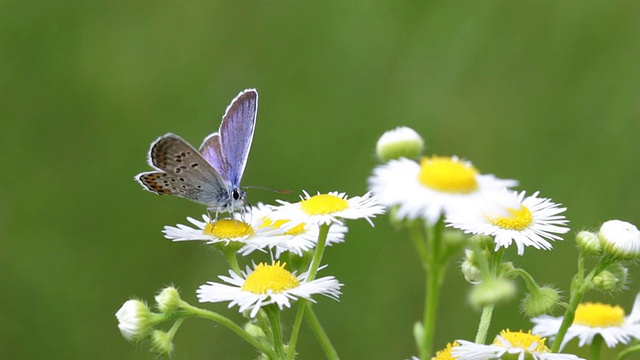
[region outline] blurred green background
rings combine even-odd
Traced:
[[[336,1],[324,2],[266,1],[14,1],[0,1],[0,152],[3,164],[0,192],[0,359],[157,359],[146,347],[130,344],[121,337],[114,314],[130,296],[152,301],[156,291],[169,283],[179,286],[184,299],[195,304],[195,288],[227,271],[223,258],[197,243],[172,243],[162,237],[161,228],[201,214],[204,208],[182,199],[153,196],[133,181],[134,174],[148,170],[146,155],[150,142],[166,132],[175,132],[196,145],[217,127],[227,104],[242,88],[257,87],[261,95],[256,133],[243,184],[314,192],[337,190],[356,196],[366,192],[366,180],[375,165],[374,144],[382,132],[400,125],[411,126],[424,136],[430,153],[467,157],[483,172],[520,180],[522,190],[536,191],[566,205],[573,230],[592,228],[613,217],[640,224],[640,141],[640,1]],[[315,308],[343,359],[402,359],[416,353],[410,329],[421,316],[424,276],[405,233],[395,232],[383,216],[372,229],[364,221],[353,222],[345,244],[327,250],[325,275],[336,275],[345,285],[340,303],[322,298]],[[200,320],[186,321],[175,339],[175,359],[248,359],[256,356],[251,347],[223,327]],[[436,340],[437,349],[456,338],[473,339],[479,314],[467,305],[468,286],[455,266],[451,268],[445,284]],[[571,234],[551,251],[527,250],[522,258],[509,251],[509,258],[532,273],[541,282],[566,290],[576,266],[576,253]],[[529,329],[515,302],[497,309],[491,335],[503,328]],[[303,325],[299,348],[301,360],[324,358],[308,327]],[[588,299],[618,303],[628,311],[639,286],[636,280],[627,292],[614,296],[590,294]],[[248,200],[270,202],[280,196],[293,202],[296,198],[252,189]],[[240,321],[236,309],[226,311],[226,303],[205,306]],[[640,281],[636,266],[631,274]]]

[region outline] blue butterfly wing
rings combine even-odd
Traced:
[[[254,89],[248,89],[241,92],[231,103],[228,107],[223,118],[219,131],[221,140],[220,147],[225,168],[220,174],[228,180],[234,188],[239,187],[240,182],[245,168],[254,133],[258,102],[258,92]]]
[[[228,182],[230,180],[227,178],[228,170],[228,165],[222,151],[220,134],[217,132],[210,135],[205,139],[200,147],[200,152],[209,164]]]

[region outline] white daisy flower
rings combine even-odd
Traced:
[[[282,206],[275,208],[270,217],[275,220],[283,219],[288,220],[293,224],[305,223],[321,225],[324,224],[342,224],[342,219],[357,219],[364,218],[373,226],[371,219],[377,215],[384,213],[384,208],[378,204],[378,200],[369,193],[359,196],[348,198],[345,193],[332,192],[310,196],[305,190],[303,195],[301,201],[296,203],[290,203],[279,200],[278,201]]]
[[[236,242],[245,244],[250,241],[254,241],[266,237],[272,237],[283,236],[285,229],[275,229],[271,227],[264,227],[254,221],[246,222],[239,219],[226,219],[213,220],[207,215],[203,215],[203,221],[198,221],[188,216],[187,220],[196,227],[179,224],[175,227],[171,226],[165,226],[163,232],[166,238],[175,241],[184,241],[197,240],[204,241],[208,244],[222,244],[227,245],[231,242]]]
[[[423,218],[427,220],[429,224],[435,224],[441,216],[458,207],[467,208],[489,196],[493,192],[502,191],[503,188],[517,185],[517,181],[499,179],[492,175],[482,175],[470,162],[464,161],[456,157],[423,157],[419,163],[405,158],[393,160],[386,164],[376,167],[373,174],[369,179],[369,188],[382,204],[389,207],[398,206],[396,216],[400,219],[410,219]]]
[[[300,256],[305,252],[311,250],[316,246],[320,230],[318,224],[301,223],[291,228],[291,221],[284,219],[275,220],[270,217],[276,207],[265,205],[260,203],[256,206],[252,207],[249,217],[256,219],[259,227],[268,227],[277,229],[282,228],[283,232],[283,236],[257,237],[247,241],[246,245],[240,252],[245,255],[257,249],[275,249],[275,259],[279,258],[282,253],[288,251]],[[334,244],[343,242],[347,227],[339,224],[334,224],[329,230],[326,241],[327,246]]]
[[[635,225],[624,221],[616,220],[611,220],[604,223],[599,230],[599,237],[604,250],[608,253],[622,259],[634,259],[640,257],[640,232]]]
[[[599,303],[582,303],[577,307],[573,324],[569,327],[561,345],[561,349],[570,341],[577,337],[580,347],[591,344],[595,336],[600,335],[609,348],[616,347],[619,343],[628,344],[632,338],[640,339],[640,293],[635,300],[631,313],[625,317],[625,311],[619,306],[615,306]],[[556,337],[564,317],[553,317],[545,315],[531,319],[536,324],[531,331],[541,336]]]
[[[488,345],[478,344],[463,340],[456,340],[460,345],[452,349],[451,354],[459,360],[487,360],[507,358],[512,359],[514,355],[521,359],[548,360],[575,360],[582,359],[575,355],[569,354],[565,354],[551,353],[549,348],[544,344],[546,339],[530,333],[516,332],[512,332],[508,330],[503,330],[495,339],[492,345]]]
[[[515,241],[518,254],[522,256],[525,246],[531,246],[537,249],[549,250],[553,246],[546,240],[563,240],[557,234],[563,234],[571,230],[565,226],[568,222],[564,215],[559,215],[567,209],[545,198],[538,198],[539,191],[525,198],[525,192],[516,192],[507,190],[491,199],[487,199],[477,207],[454,211],[448,214],[446,220],[449,226],[457,228],[467,233],[493,236],[495,240],[495,250],[501,247],[508,247]]]
[[[248,266],[241,276],[230,270],[229,273],[230,277],[224,276],[218,277],[228,284],[210,282],[199,287],[197,295],[200,302],[217,302],[230,301],[228,308],[238,305],[240,313],[250,310],[250,317],[254,318],[261,307],[275,303],[281,310],[285,307],[290,307],[290,301],[302,298],[315,302],[310,296],[317,294],[321,294],[337,301],[341,294],[340,289],[343,285],[333,276],[307,281],[308,271],[297,276],[284,268],[286,264],[277,262],[271,265],[262,263],[254,266],[252,271]]]

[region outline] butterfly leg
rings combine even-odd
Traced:
[[[219,212],[220,211],[216,208],[207,208],[207,213],[209,217],[212,222],[218,220]],[[215,211],[215,215],[213,218],[211,213],[214,209]]]

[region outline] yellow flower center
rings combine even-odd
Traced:
[[[437,352],[435,357],[432,357],[431,360],[454,360],[458,359],[458,357],[454,357],[451,353],[452,348],[460,345],[458,343],[454,341],[453,343],[448,343],[445,349],[442,350]]]
[[[263,263],[258,264],[253,272],[248,275],[241,289],[248,292],[259,295],[266,294],[270,292],[277,294],[282,292],[299,286],[299,280],[290,272],[284,268],[287,263],[281,263],[278,261],[271,265]]]
[[[625,318],[625,311],[619,306],[612,306],[607,304],[597,303],[581,303],[577,308],[575,313],[574,324],[584,325],[592,327],[613,327],[623,325]]]
[[[274,221],[266,217],[265,217],[260,225],[260,228],[267,227],[272,227],[278,229],[290,220],[278,220]],[[295,236],[304,233],[306,223],[302,223],[284,232],[285,235],[290,235]]]
[[[221,239],[234,239],[246,236],[250,236],[254,234],[252,227],[250,225],[239,220],[223,219],[207,223],[202,233]]]
[[[537,335],[532,335],[530,331],[526,333],[521,331],[517,332],[512,332],[508,330],[503,330],[499,335],[508,342],[512,347],[516,347],[538,353],[547,353],[551,351],[545,344],[546,338],[542,338]],[[497,337],[493,343],[494,345],[503,346],[505,345]],[[530,349],[531,345],[535,343],[535,348]]]
[[[424,185],[435,190],[448,193],[463,194],[471,193],[477,190],[478,184],[475,177],[480,173],[474,167],[451,157],[426,157],[422,158],[420,171],[418,177],[419,181]]]
[[[525,206],[521,206],[520,209],[507,209],[511,216],[499,217],[492,218],[490,217],[486,217],[488,221],[492,224],[504,229],[513,230],[523,230],[527,228],[533,221],[533,217],[531,211]]]
[[[328,194],[319,194],[321,195],[316,195],[308,199],[301,201],[301,209],[305,212],[310,215],[324,215],[334,213],[343,210],[347,209],[349,206],[347,200],[340,198],[340,197]]]

